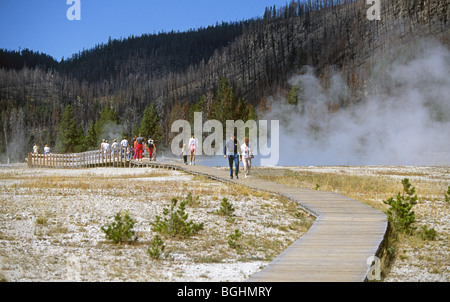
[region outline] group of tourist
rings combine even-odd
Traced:
[[[120,143],[115,138],[111,146],[108,141],[109,140],[103,139],[101,144],[100,151],[104,154],[105,158],[109,158],[113,153],[116,158],[119,154],[119,150],[122,149],[122,156],[126,156],[129,160],[133,159],[142,162],[144,152],[144,148],[147,148],[150,161],[155,160],[156,150],[156,145],[151,135],[150,135],[146,141],[140,133],[139,136],[134,136],[130,143],[125,136]],[[242,145],[239,144],[234,134],[230,134],[230,139],[226,141],[224,148],[224,158],[228,160],[230,171],[230,178],[233,179],[233,173],[237,180],[239,177],[239,162],[243,161],[244,169],[244,177],[246,178],[250,175],[250,171],[252,163],[253,155],[252,147],[247,136],[246,136]],[[189,165],[195,165],[195,155],[198,145],[198,141],[193,134],[186,147],[184,143],[182,150],[183,163],[187,165],[187,159],[190,155],[190,161]],[[39,147],[37,143],[33,147],[33,154],[39,154]],[[50,154],[50,149],[48,145],[45,145],[44,150],[45,155]]]
[[[248,137],[245,137],[244,142],[241,146],[233,134],[231,134],[230,139],[226,141],[224,148],[224,159],[228,158],[228,162],[230,170],[230,178],[233,179],[233,173],[238,180],[239,178],[239,162],[243,161],[244,169],[244,178],[246,178],[250,175],[250,171],[252,163],[252,159],[254,158],[252,147],[249,141]],[[190,161],[189,165],[195,165],[195,155],[198,145],[198,141],[193,134],[188,143],[188,147],[184,143],[181,154],[183,158],[184,164],[188,165],[187,160],[189,154],[190,156]],[[234,174],[233,171],[233,167],[235,167]]]
[[[239,144],[236,137],[231,133],[230,139],[226,141],[224,148],[224,158],[228,158],[228,160],[230,171],[230,178],[233,179],[233,165],[235,168],[234,172],[236,179],[239,179],[239,162],[242,161],[244,166],[244,178],[249,177],[252,163],[252,159],[254,158],[252,147],[247,136],[246,136],[242,145]]]
[[[100,151],[103,152],[104,156],[107,157],[112,153],[114,153],[114,156],[118,156],[119,150],[122,149],[122,157],[126,154],[126,158],[130,160],[133,159],[142,162],[144,152],[144,148],[147,148],[150,161],[155,160],[156,158],[156,145],[154,141],[151,136],[148,136],[147,142],[140,133],[139,136],[134,136],[130,142],[129,142],[125,136],[119,144],[115,138],[114,142],[110,145],[107,139],[103,139],[101,144]]]
[[[33,147],[33,154],[39,154],[39,147],[37,143],[35,143],[35,145]],[[50,154],[50,147],[46,144],[44,148],[44,155],[46,155]]]

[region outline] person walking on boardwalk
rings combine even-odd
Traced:
[[[140,133],[138,137],[136,140],[136,145],[134,158],[136,161],[136,159],[142,162],[142,158],[143,148],[144,139]]]
[[[249,176],[252,162],[253,154],[251,145],[249,142],[249,138],[245,136],[244,142],[245,143],[241,145],[241,154],[240,156],[244,166],[244,178],[246,178]]]
[[[151,134],[149,137],[148,135],[147,148],[148,146],[149,158],[151,162],[152,160],[153,158],[154,160],[154,152],[156,152],[156,148],[154,140],[153,141]]]
[[[33,147],[33,154],[38,154],[39,152],[39,148],[37,143],[35,143]]]
[[[125,154],[129,153],[128,152],[128,148],[129,144],[128,141],[125,136],[124,136],[120,144],[121,145],[122,153],[121,151],[122,155],[122,158],[125,158]]]
[[[50,147],[47,145],[45,145],[44,149],[44,153],[45,155],[49,155],[50,153]]]
[[[111,146],[112,150],[114,154],[114,158],[118,158],[119,144],[117,141],[117,139],[115,139],[114,138],[113,143]]]
[[[188,151],[186,144],[183,144],[182,152],[181,154],[183,158],[184,164],[187,165],[187,161]]]
[[[195,165],[195,154],[197,149],[198,141],[195,137],[193,133],[192,136],[190,140],[189,140],[190,158],[190,165]]]
[[[136,146],[136,138],[138,137],[134,136],[131,141],[130,143],[131,149],[131,158],[129,159],[134,159],[135,152]]]
[[[231,134],[229,140],[225,142],[224,151],[224,158],[228,157],[228,161],[230,169],[230,178],[233,179],[233,162],[235,166],[235,173],[236,179],[239,179],[238,172],[239,174],[239,146],[237,140],[234,135],[235,134]]]
[[[106,146],[106,139],[102,139],[102,141],[100,149],[100,153],[103,154],[103,158],[106,158],[106,154],[105,150]]]
[[[103,148],[105,156],[105,159],[109,159],[110,158],[111,148],[110,150],[110,145],[108,141],[109,140],[105,140],[104,145],[103,143]]]

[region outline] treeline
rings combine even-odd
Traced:
[[[268,7],[262,17],[239,22],[225,23],[186,32],[169,32],[109,41],[58,62],[45,55],[27,50],[0,52],[0,153],[21,161],[35,142],[57,146],[58,129],[69,104],[80,135],[94,137],[88,134],[99,121],[106,107],[113,110],[117,116],[120,134],[133,135],[140,127],[145,112],[151,105],[158,118],[159,147],[170,146],[170,123],[177,119],[191,120],[191,112],[202,109],[204,118],[223,120],[262,116],[270,107],[267,101],[270,96],[295,94],[289,82],[291,76],[303,72],[304,66],[312,66],[320,80],[325,81],[337,71],[350,87],[348,98],[332,110],[360,101],[367,89],[366,83],[380,71],[372,69],[378,53],[389,51],[393,45],[417,39],[421,36],[435,37],[450,45],[446,0],[383,1],[382,21],[369,21],[366,16],[368,6],[365,1],[335,0],[293,1],[282,7]],[[94,143],[78,142],[82,149],[93,148]],[[96,132],[97,144],[103,137]]]
[[[116,111],[108,107],[104,108],[99,119],[95,122],[91,122],[87,131],[84,131],[80,124],[76,122],[76,115],[71,105],[67,105],[62,115],[57,128],[56,141],[44,142],[35,142],[42,144],[48,144],[55,145],[55,151],[61,153],[81,152],[85,151],[98,149],[99,145],[102,140],[107,140],[112,143],[115,138],[118,142],[123,138],[130,140],[132,136],[137,136],[141,134],[146,137],[150,135],[155,142],[166,141],[170,141],[176,133],[170,133],[170,126],[177,120],[185,120],[190,121],[193,129],[194,112],[202,112],[204,120],[220,120],[224,125],[226,120],[242,120],[245,122],[249,120],[257,120],[257,115],[253,106],[241,98],[237,98],[233,89],[224,77],[220,82],[216,94],[209,98],[203,95],[197,102],[190,104],[188,102],[180,103],[176,103],[171,109],[167,123],[160,119],[155,106],[154,101],[144,110],[140,122],[131,129],[123,126],[127,123],[126,117],[120,119]],[[164,149],[165,143],[161,147]]]
[[[13,50],[0,49],[0,68],[7,69],[7,70],[11,69],[20,70],[25,67],[32,68],[38,67],[45,70],[57,69],[59,65],[57,61],[52,57],[48,55],[43,53],[35,52],[26,48],[22,50],[17,51]]]

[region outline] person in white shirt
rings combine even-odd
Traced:
[[[118,144],[117,139],[114,139],[113,143],[111,147],[114,149],[118,149],[119,147],[119,142]]]
[[[244,178],[246,178],[249,176],[251,167],[251,161],[253,157],[252,148],[250,144],[249,145],[249,141],[248,137],[245,137],[244,142],[245,143],[241,145],[241,160],[243,161],[244,167]]]
[[[106,150],[105,152],[106,144],[106,139],[102,139],[101,148],[100,147],[100,152],[104,154],[104,159],[106,156]]]
[[[112,143],[111,147],[114,153],[114,157],[116,158],[118,157],[117,152],[118,154],[119,146],[120,146],[118,142],[117,143],[117,139],[114,139],[113,144]]]
[[[105,158],[109,158],[110,156],[110,143],[109,145],[108,140],[105,140],[104,145],[103,143],[103,148],[105,156]]]
[[[187,165],[187,161],[188,151],[186,144],[183,144],[182,152],[181,154],[183,158],[184,164]]]
[[[193,133],[192,136],[189,141],[190,159],[190,165],[195,165],[195,155],[198,143],[198,141],[195,137]]]
[[[50,149],[48,145],[45,145],[44,150],[44,154],[46,155],[50,154]]]
[[[128,149],[128,145],[129,145],[127,138],[126,140],[126,137],[123,137],[123,138],[120,144],[122,149],[122,158],[124,158],[126,153],[127,155],[129,151]]]
[[[125,136],[124,138],[123,136],[123,138],[120,144],[121,144],[122,148],[126,149],[128,146],[128,141]]]
[[[39,148],[36,142],[35,145],[33,147],[33,152],[34,154],[38,154],[39,152]]]

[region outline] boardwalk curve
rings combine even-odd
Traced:
[[[295,188],[265,180],[256,178],[238,179],[229,179],[229,172],[226,170],[202,166],[188,166],[181,164],[170,164],[150,162],[150,166],[182,170],[188,173],[201,175],[224,182],[240,184],[254,189],[282,195],[294,201],[304,210],[317,218],[308,232],[296,241],[277,257],[266,267],[249,278],[248,282],[361,282],[367,280],[367,274],[372,263],[367,260],[377,255],[384,239],[388,224],[386,215],[373,208],[355,200],[335,193],[299,188]]]

